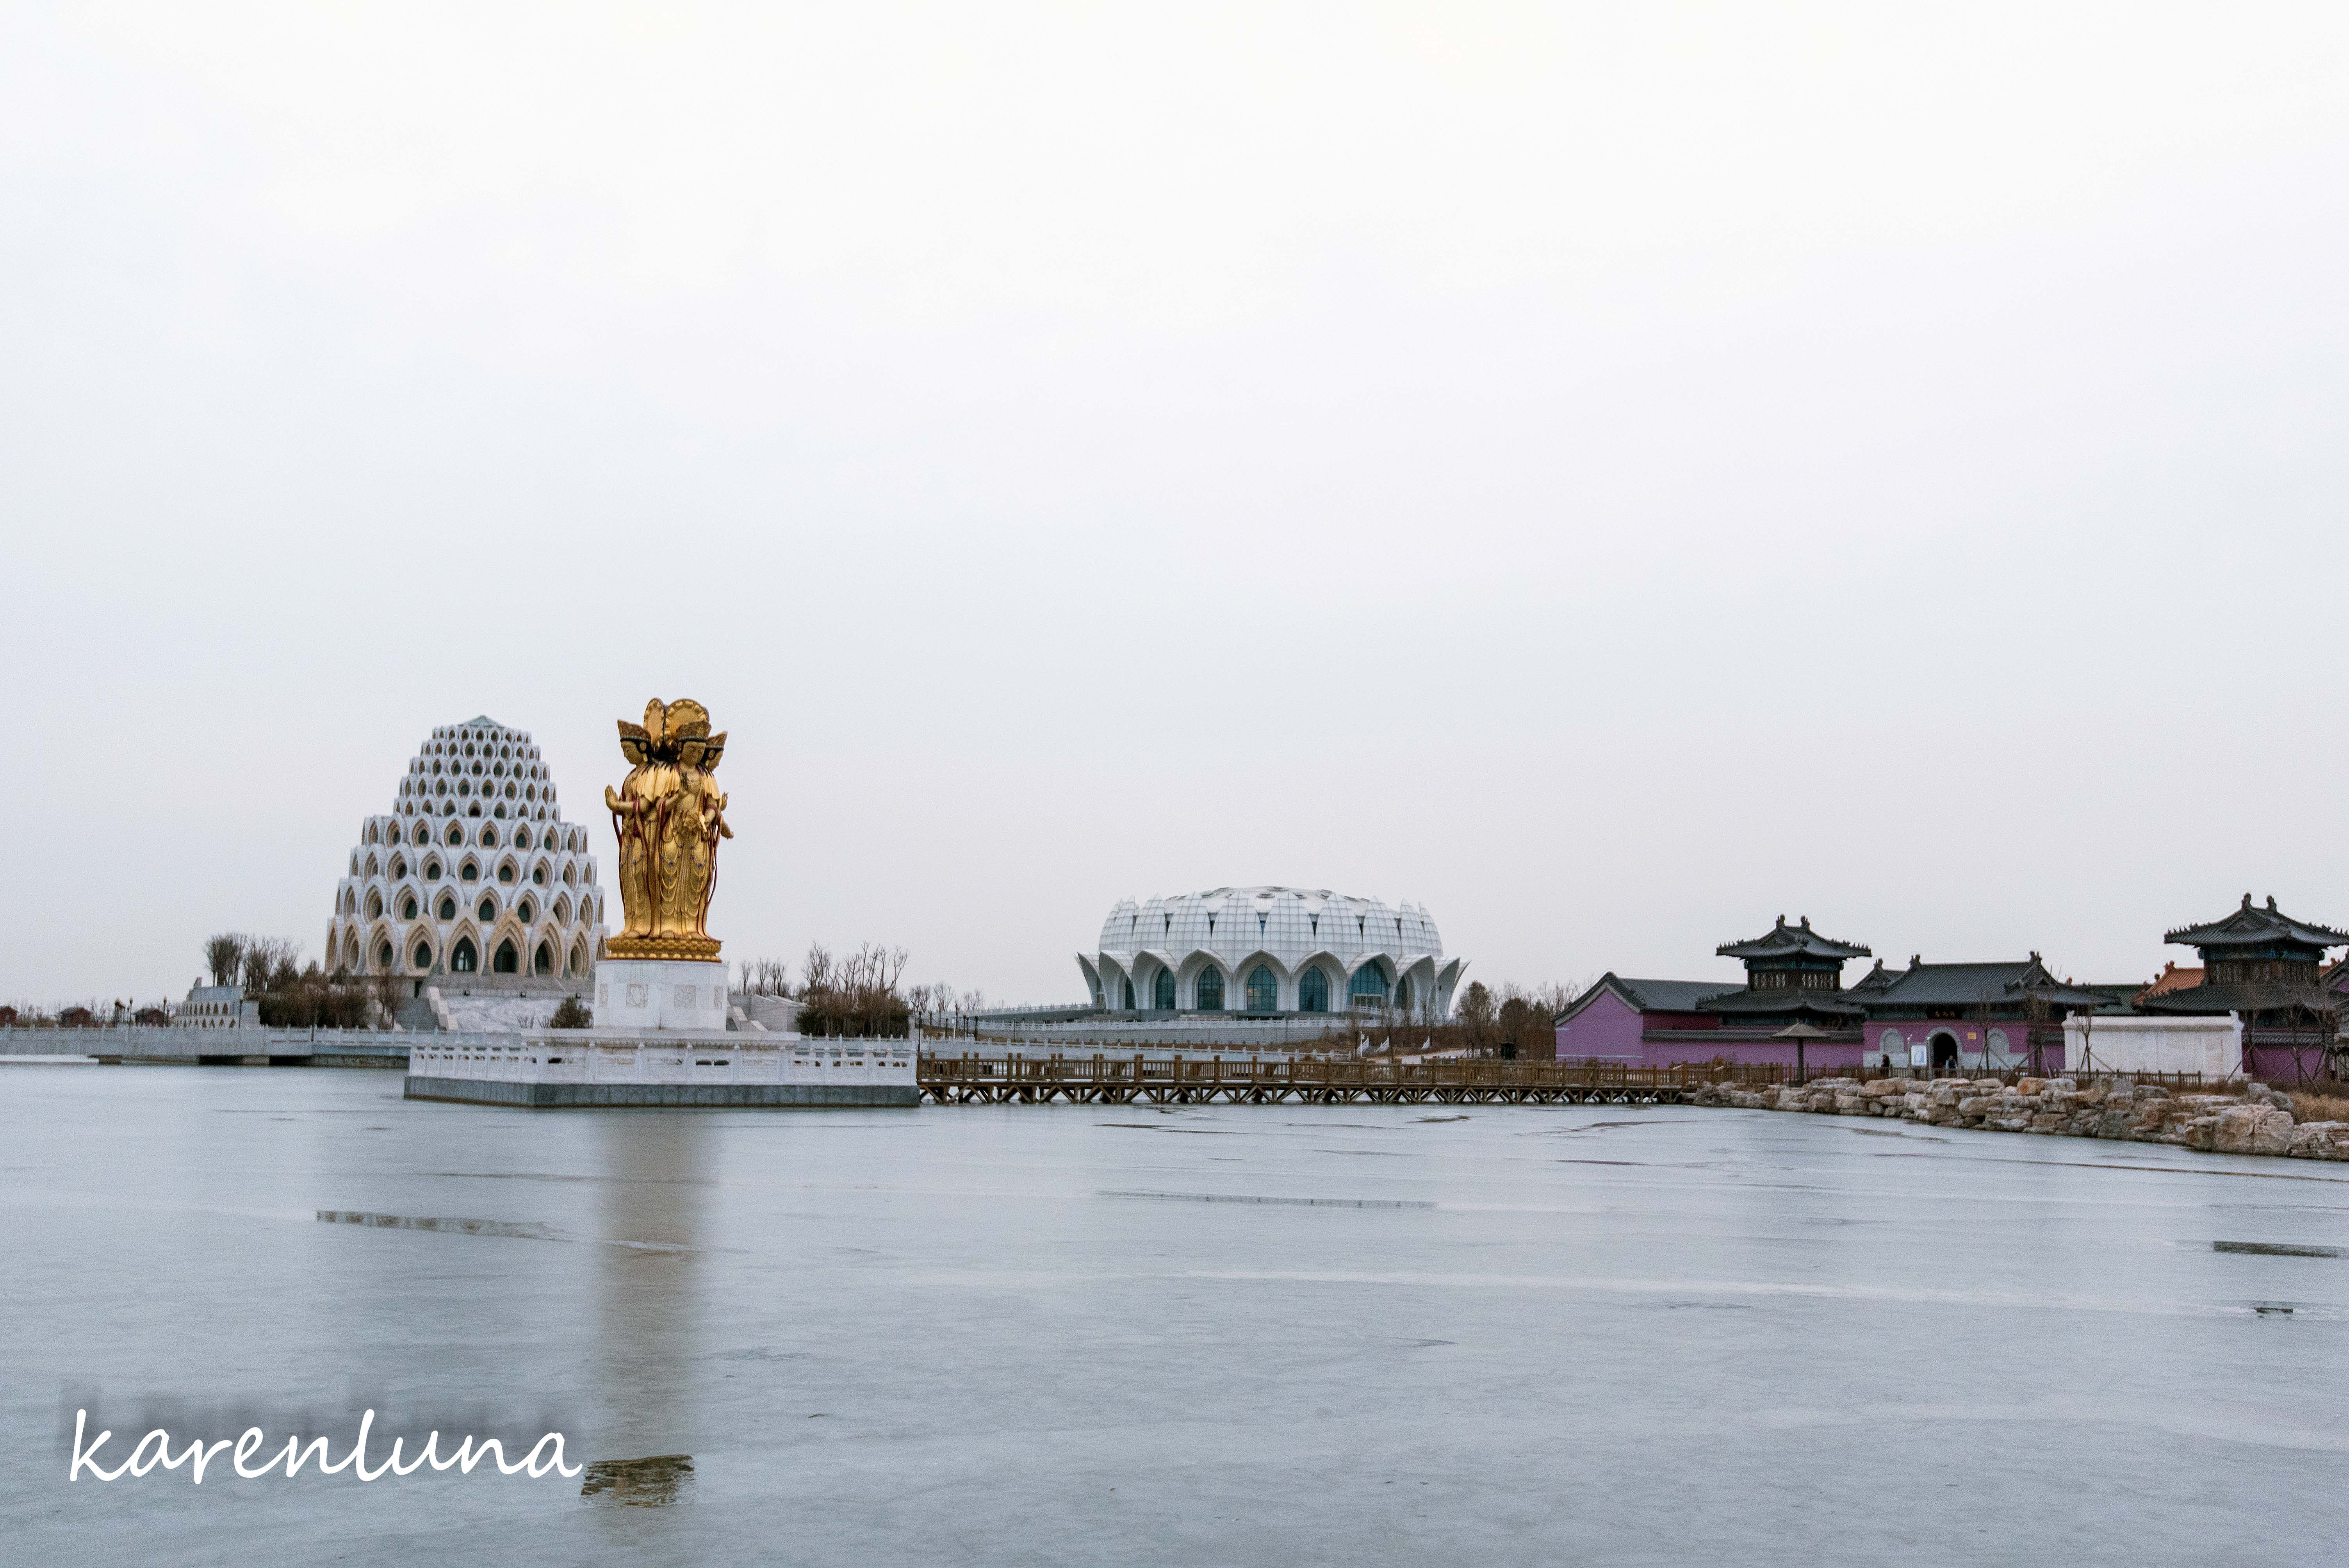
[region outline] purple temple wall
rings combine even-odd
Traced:
[[[1929,1044],[1937,1033],[1955,1037],[1962,1067],[1982,1067],[2013,1063],[2030,1070],[2060,1071],[2060,1044],[2042,1039],[2040,1049],[2044,1060],[2034,1062],[2028,1059],[2032,1046],[2030,1029],[2022,1019],[1992,1017],[1987,1020],[1911,1020],[1869,1021],[1862,1026],[1868,1062],[1879,1066],[1888,1055],[1894,1068],[1904,1068],[1911,1064],[1910,1047]],[[1986,1049],[1993,1059],[1986,1064],[1982,1057]]]
[[[1796,1066],[1796,1051],[1794,1043],[1767,1038],[1735,1038],[1726,1030],[1721,1039],[1643,1039],[1639,1058],[1640,1065],[1661,1067],[1711,1061],[1718,1058],[1739,1064],[1777,1064],[1791,1069]],[[1808,1077],[1853,1068],[1864,1060],[1860,1044],[1847,1042],[1808,1042],[1801,1051],[1801,1065]]]
[[[1557,1028],[1557,1058],[1609,1057],[1636,1059],[1640,1058],[1643,1017],[1610,990],[1602,992],[1591,1004]]]
[[[1907,1020],[1866,1023],[1862,1027],[1866,1047],[1871,1055],[1891,1054],[1897,1065],[1906,1065],[1909,1046],[1925,1043],[1935,1034],[1945,1033],[1956,1037],[1961,1053],[1976,1056],[1986,1048],[2009,1057],[2021,1054],[2027,1036],[2021,1022],[1995,1019],[1986,1022],[1978,1020],[1947,1021]],[[2003,1037],[2003,1040],[1988,1038],[1993,1032]]]
[[[2319,1079],[2326,1076],[2326,1051],[2320,1043],[2274,1044],[2246,1042],[2243,1049],[2245,1071],[2252,1078],[2286,1086]]]

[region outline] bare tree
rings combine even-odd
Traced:
[[[208,938],[203,947],[204,962],[213,985],[224,986],[234,983],[242,967],[244,938],[233,933],[220,933]]]
[[[302,972],[301,945],[291,939],[243,936],[242,953],[244,973],[244,984],[248,992],[260,993],[288,988],[299,979]]]
[[[408,982],[395,973],[385,971],[378,974],[366,982],[372,994],[372,999],[380,1015],[379,1023],[382,1027],[390,1028],[402,1003],[408,999],[407,991]]]
[[[781,996],[789,996],[792,994],[789,980],[789,966],[782,961],[770,958],[744,961],[741,965],[741,989],[745,994]]]
[[[1506,1058],[1551,1059],[1555,1055],[1555,1027],[1551,1021],[1558,1009],[1549,1004],[1544,993],[1529,991],[1511,982],[1503,985],[1499,1006],[1493,1018],[1494,1028],[1500,1055]]]
[[[917,1014],[927,1016],[946,1015],[954,1011],[957,1004],[957,992],[953,986],[941,981],[911,988],[907,993],[908,1001]]]
[[[821,944],[812,944],[802,967],[799,1026],[803,1033],[848,1037],[904,1037],[910,1027],[913,1007],[898,988],[907,960],[906,950],[866,943],[853,954],[836,960]]]
[[[1496,1005],[1493,993],[1480,981],[1473,981],[1458,1004],[1457,1012],[1466,1043],[1470,1049],[1484,1050],[1491,1047],[1495,1019]]]

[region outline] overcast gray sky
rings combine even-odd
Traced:
[[[2349,923],[2339,685],[2349,415],[2349,12],[2339,6],[2064,5],[1044,7],[11,6],[0,12],[0,562],[17,762],[6,771],[0,997],[177,993],[220,927],[323,939],[336,875],[429,727],[484,713],[534,732],[609,868],[614,719],[692,695],[727,728],[733,823],[711,924],[733,959],[877,938],[911,948],[914,975],[1024,1000],[1078,996],[1073,962],[1115,898],[1264,881],[1422,901],[1484,979],[1733,974],[1712,948],[1797,913],[1895,960],[2045,954],[2060,973],[2122,979],[2158,969],[2163,930],[2271,891],[2304,917]]]

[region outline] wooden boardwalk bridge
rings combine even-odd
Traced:
[[[1439,1103],[1444,1104],[1653,1104],[1678,1101],[1689,1088],[1723,1081],[1776,1082],[1778,1068],[1708,1064],[1651,1068],[1610,1064],[1458,1060],[1409,1064],[1341,1058],[1082,1057],[924,1054],[917,1057],[917,1081],[923,1099],[940,1104],[1051,1103],[1120,1104]]]

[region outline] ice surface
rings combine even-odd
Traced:
[[[358,1071],[21,1067],[0,1078],[0,1154],[9,1202],[0,1292],[10,1326],[0,1408],[0,1557],[12,1563],[1742,1563],[2319,1562],[2349,1543],[2325,1481],[2349,1447],[2349,1262],[2277,1250],[2349,1243],[2349,1170],[2297,1162],[1750,1112],[1638,1108],[1247,1109],[927,1108],[913,1111],[543,1113],[400,1102],[398,1075]],[[338,1455],[369,1406],[378,1439],[435,1429],[527,1441],[554,1427],[603,1485],[489,1473],[380,1479],[64,1480],[75,1408],[129,1439],[158,1423],[183,1437],[330,1432]]]

